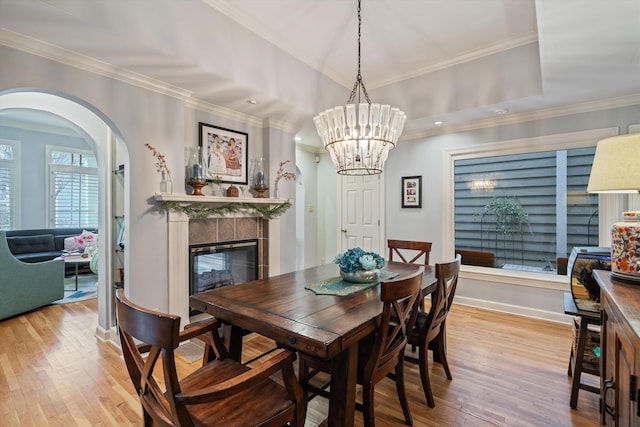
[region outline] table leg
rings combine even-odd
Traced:
[[[574,357],[574,367],[572,375],[572,383],[570,399],[570,406],[573,410],[577,407],[578,393],[580,388],[581,380],[582,366],[586,344],[587,334],[587,328],[588,322],[585,317],[581,317],[579,329],[577,348]]]
[[[329,407],[328,427],[350,427],[354,425],[355,400],[357,374],[358,352],[358,343],[356,343],[342,352],[332,359],[331,364],[331,389]]]
[[[225,337],[225,345],[228,345],[229,354],[232,359],[237,361],[242,362],[242,356],[243,336],[244,332],[243,329],[234,325],[225,325],[225,335],[229,334],[228,343]]]
[[[78,275],[79,269],[78,271],[79,265],[78,263],[75,263],[75,291],[78,291]]]

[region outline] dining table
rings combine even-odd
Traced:
[[[339,267],[335,264],[326,264],[314,267],[234,285],[210,290],[190,296],[190,309],[210,314],[225,324],[231,325],[231,335],[228,342],[231,358],[241,361],[242,339],[248,330],[274,340],[280,346],[331,362],[329,411],[327,421],[328,426],[353,426],[356,394],[358,342],[376,329],[376,319],[381,316],[383,304],[380,300],[380,284],[346,295],[317,294],[306,287],[315,284],[330,281],[340,277]],[[384,268],[387,272],[396,273],[398,278],[414,274],[422,265],[387,262]],[[434,267],[426,265],[422,279],[422,292],[425,297],[435,290],[436,280]]]

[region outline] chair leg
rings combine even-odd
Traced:
[[[375,427],[374,406],[374,385],[363,385],[363,418],[365,427]]]
[[[446,356],[446,347],[444,329],[436,339],[435,346],[435,350],[438,354],[438,360],[442,365],[444,369],[446,376],[448,380],[452,380],[452,376],[451,373]]]
[[[574,371],[572,377],[572,383],[570,399],[570,407],[575,410],[577,406],[579,388],[580,390],[582,368],[585,346],[586,346],[587,324],[588,324],[586,318],[582,317],[580,323],[580,327],[577,348],[575,354]]]
[[[430,407],[435,407],[435,403],[430,384],[428,369],[428,345],[420,345],[419,348],[419,364],[420,372],[423,388],[427,402]]]
[[[395,370],[395,378],[396,388],[404,415],[406,424],[409,426],[413,426],[412,418],[409,407],[407,398],[406,393],[403,370],[404,360],[404,356],[402,353]]]
[[[568,365],[568,369],[567,373],[569,377],[572,377],[572,361],[574,357],[573,346],[572,344]]]
[[[143,422],[145,427],[152,427],[153,425],[153,420],[149,413],[145,410],[143,408]]]

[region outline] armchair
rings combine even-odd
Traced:
[[[63,260],[55,260],[31,263],[27,263],[17,260],[9,249],[5,232],[0,230],[0,296],[0,320],[20,314],[49,304],[64,297],[64,282],[65,268]]]

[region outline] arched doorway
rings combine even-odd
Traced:
[[[64,94],[50,93],[46,90],[28,88],[0,92],[0,113],[16,110],[45,112],[59,117],[72,124],[77,131],[82,134],[95,153],[98,165],[99,189],[99,212],[98,225],[101,235],[108,237],[99,240],[98,311],[98,323],[95,335],[102,339],[115,341],[115,318],[112,289],[114,269],[114,243],[111,237],[114,233],[112,192],[113,188],[112,171],[116,168],[115,161],[117,152],[125,165],[129,163],[125,145],[117,128],[103,113],[81,100]],[[124,179],[124,196],[127,192],[127,180]],[[124,263],[126,268],[127,261],[125,253]],[[125,202],[124,209],[126,214],[127,205]]]

